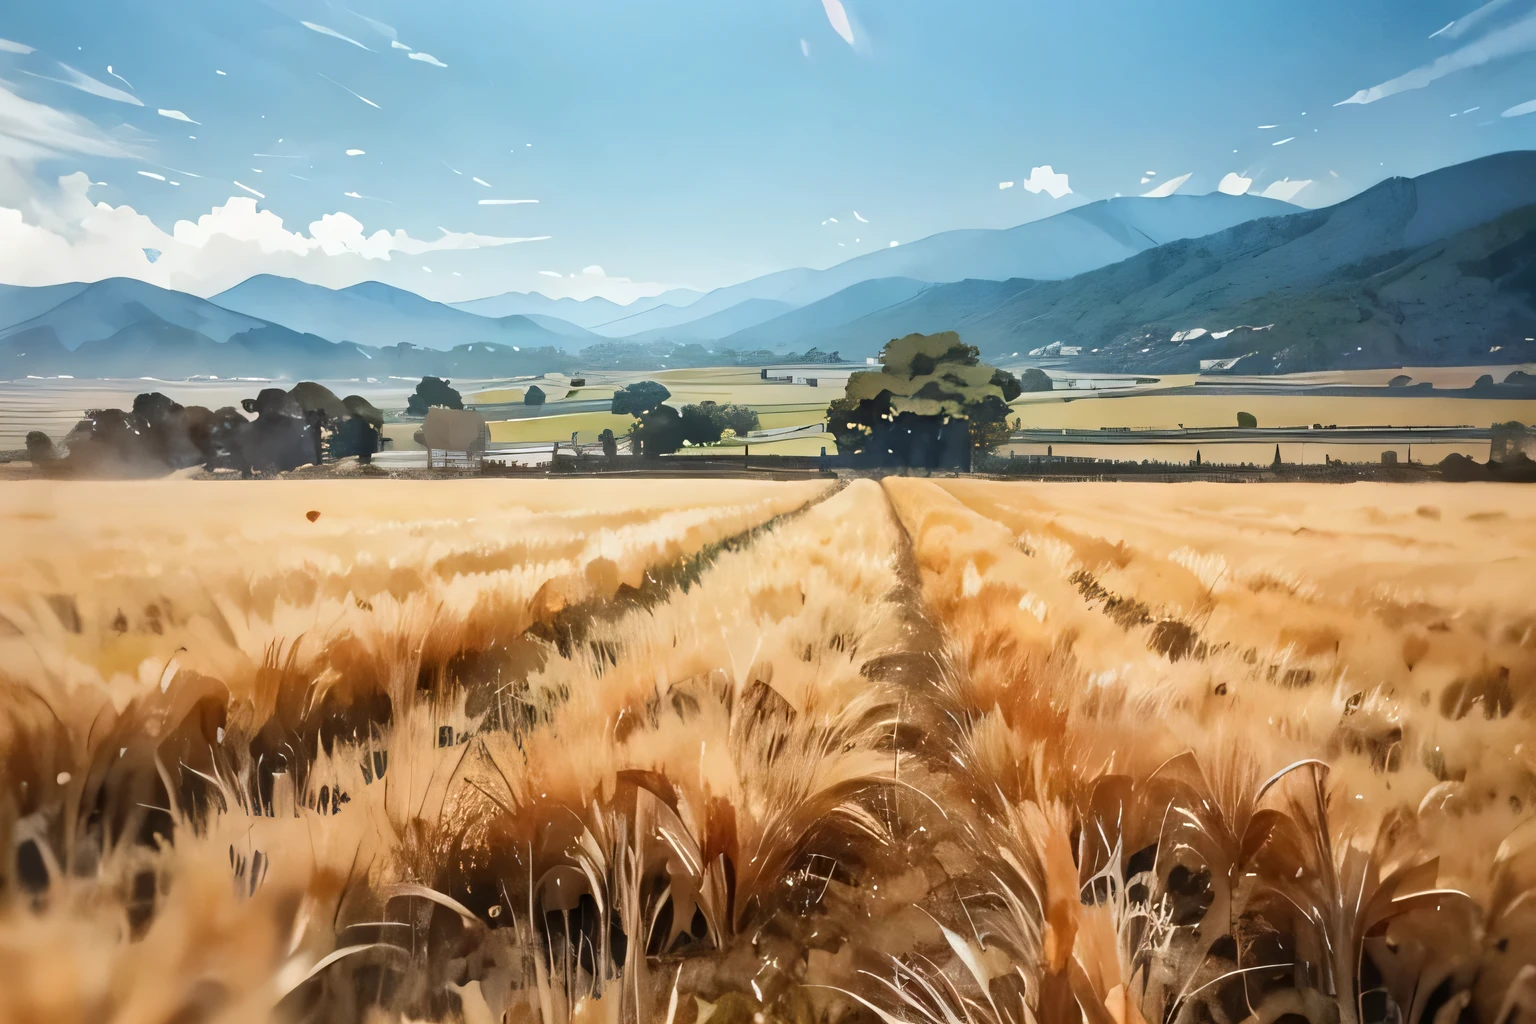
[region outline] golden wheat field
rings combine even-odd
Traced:
[[[1488,485],[1037,484],[890,477],[882,482],[626,481],[11,483],[0,497],[0,1021],[160,1024],[260,1021],[1083,1024],[1512,1024],[1536,1017],[1536,505],[1519,488]]]

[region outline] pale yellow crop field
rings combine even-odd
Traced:
[[[1325,425],[1467,425],[1485,427],[1493,423],[1514,420],[1528,423],[1536,421],[1536,401],[1425,397],[1348,397],[1244,395],[1162,395],[1154,393],[1115,397],[1065,398],[1059,390],[1048,397],[1024,395],[1012,405],[1012,414],[1026,427],[1093,429],[1103,427],[1157,428],[1234,426],[1238,411],[1252,412],[1261,427]]]
[[[0,876],[0,1021],[161,1021],[396,1020],[776,1024],[1279,1021],[1414,1020],[1430,991],[1462,1021],[1510,1024],[1536,958],[1536,507],[1519,485],[1047,484],[894,477],[838,484],[699,479],[17,482],[0,489],[0,837],[12,854]]]

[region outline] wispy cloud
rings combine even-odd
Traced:
[[[1423,88],[1448,75],[1536,49],[1536,11],[1532,11],[1433,61],[1380,84],[1358,91],[1350,97],[1333,105],[1369,104],[1399,93]],[[1494,0],[1462,20],[1481,19],[1478,14],[1502,8],[1507,0]]]
[[[528,204],[536,204],[539,200],[529,199],[483,199],[478,201],[478,205],[487,206],[515,205]]]
[[[356,47],[373,52],[370,47],[353,38],[326,26],[312,22],[300,20],[300,25],[316,33],[331,37],[350,44]]]
[[[492,188],[491,184],[478,177],[472,177],[472,181],[487,188]]]
[[[558,272],[547,270],[542,270],[538,272],[540,275],[558,279],[562,278],[562,274]]]
[[[66,64],[58,64],[65,77],[56,78],[22,70],[22,74],[68,86],[98,97],[136,106],[144,106],[143,102],[129,93],[100,81]]]
[[[345,155],[351,157],[366,155],[365,151],[361,149],[349,149],[345,151]]]
[[[1046,192],[1054,199],[1059,199],[1072,192],[1067,174],[1055,172],[1050,164],[1032,168],[1030,178],[1021,182],[1021,186],[1032,193]]]
[[[337,86],[368,105],[377,109],[382,109],[380,105],[325,75],[317,71],[317,75]]]
[[[1253,178],[1245,177],[1235,172],[1229,172],[1222,179],[1218,186],[1218,192],[1230,195],[1242,195],[1247,193],[1252,184]]]
[[[1443,35],[1449,38],[1459,38],[1497,12],[1510,4],[1513,0],[1491,0],[1465,16],[1450,23],[1428,37],[1433,38]]]
[[[805,58],[810,58],[810,45],[807,39],[801,38],[799,41],[802,54]]]
[[[420,51],[413,51],[408,54],[409,59],[426,63],[441,68],[446,68],[449,66],[430,54]]]
[[[1143,194],[1143,197],[1152,198],[1164,198],[1174,195],[1192,176],[1192,172],[1170,179],[1153,189]]]
[[[1536,113],[1536,99],[1510,107],[1501,113],[1501,117],[1506,118],[1511,118]]]
[[[131,90],[134,88],[131,83],[125,77],[115,72],[112,65],[108,65],[107,70],[108,74],[122,82]]]
[[[1272,146],[1281,146],[1295,140],[1296,137],[1292,136],[1271,143]]]
[[[157,112],[161,116],[191,124],[200,125],[201,123],[191,118],[180,110],[159,108]]]
[[[0,52],[6,52],[26,55],[35,52],[35,48],[18,42],[0,38]]]
[[[865,218],[856,210],[853,212],[856,220],[861,223],[869,223],[869,221]]]
[[[154,172],[140,170],[136,172],[138,175],[163,182],[167,180],[165,176]]]
[[[133,155],[126,146],[104,134],[90,122],[76,115],[18,96],[0,82],[0,159],[30,162],[64,154],[75,154],[119,157]]]
[[[855,36],[849,18],[841,0],[822,0],[822,4],[829,22],[834,31],[851,46],[855,44]]]
[[[260,199],[266,199],[265,194],[243,184],[235,179],[232,183],[237,187]]]
[[[998,188],[1001,190],[1008,189],[1014,187],[1015,183],[1014,181],[1004,181],[999,183]]]

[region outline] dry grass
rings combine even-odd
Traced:
[[[227,1021],[306,1020],[938,1022],[1513,1021],[1536,1011],[1536,762],[1531,754],[1536,627],[1530,582],[1536,526],[1519,491],[1485,487],[1033,485],[893,479],[843,487],[716,482],[69,484],[10,487],[0,502],[0,1021]]]

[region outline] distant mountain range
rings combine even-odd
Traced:
[[[1065,281],[964,282],[935,286],[877,313],[797,337],[797,343],[860,353],[870,340],[916,331],[954,330],[989,354],[1011,355],[1056,345],[1078,350],[1071,364],[1103,369],[1193,372],[1204,361],[1238,359],[1243,372],[1276,372],[1421,363],[1515,362],[1536,358],[1536,293],[1536,153],[1505,153],[1411,179],[1390,179],[1335,207],[1249,222],[1202,238],[1175,242]]]
[[[597,341],[597,336],[564,320],[554,330],[521,313],[494,318],[431,301],[408,291],[374,281],[338,290],[271,275],[259,275],[211,298],[218,306],[332,340],[377,346],[407,343],[443,351],[464,344],[489,343],[523,347],[571,347],[572,343]]]
[[[957,330],[990,358],[1037,355],[1087,369],[1189,372],[1204,364],[1257,372],[1420,363],[1508,362],[1535,359],[1536,277],[1536,153],[1515,151],[1451,167],[1413,179],[1391,179],[1334,207],[1309,212],[1263,197],[1218,195],[1106,200],[1008,230],[954,231],[858,257],[825,270],[794,268],[707,293],[672,292],[627,306],[514,293],[449,306],[376,281],[338,290],[262,275],[207,300],[126,279],[33,288],[0,285],[0,376],[403,376],[426,372],[489,376],[634,362],[631,354],[685,345],[690,359],[733,352],[837,350],[847,357],[872,356],[887,339],[915,331]]]

